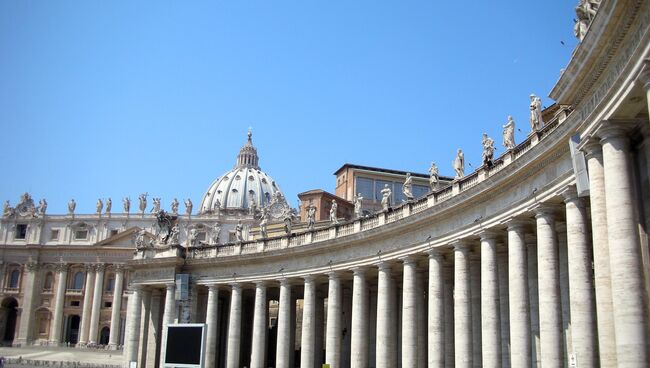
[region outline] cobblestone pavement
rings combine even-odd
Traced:
[[[62,362],[67,366],[77,363],[81,365],[89,364],[92,365],[122,365],[122,351],[113,351],[97,349],[84,349],[64,347],[48,347],[32,346],[30,347],[0,347],[0,356],[12,361],[21,358],[24,360],[41,362],[45,365],[57,365],[56,363]],[[10,363],[5,366],[15,366],[15,364]],[[21,367],[29,366],[22,364]],[[39,363],[38,366],[43,366]]]

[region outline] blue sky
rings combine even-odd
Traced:
[[[431,161],[436,161],[443,175],[452,175],[451,162],[458,147],[465,151],[466,160],[476,167],[480,162],[482,132],[486,132],[501,145],[501,127],[510,113],[516,119],[518,141],[528,133],[528,95],[533,92],[543,97],[545,106],[553,103],[547,96],[577,43],[572,33],[574,1],[513,1],[467,2],[403,1],[0,1],[0,199],[16,203],[21,193],[28,190],[35,199],[48,198],[50,213],[64,213],[69,198],[76,198],[78,213],[93,213],[96,199],[111,197],[119,209],[120,198],[145,192],[161,198],[166,209],[173,198],[191,198],[197,206],[209,183],[232,167],[250,126],[263,170],[272,176],[295,206],[298,192],[318,188],[334,190],[333,172],[345,162],[425,173]]]

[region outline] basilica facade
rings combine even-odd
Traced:
[[[583,1],[575,33],[581,40],[549,95],[557,103],[535,116],[535,99],[531,99],[531,134],[471,173],[459,175],[419,196],[346,219],[332,218],[309,227],[302,224],[273,179],[262,171],[250,133],[233,169],[214,180],[195,212],[189,200],[182,215],[177,200],[169,211],[162,210],[156,197],[150,212],[145,194],[140,198],[137,211],[107,212],[103,202],[92,215],[75,215],[73,202],[67,215],[47,215],[45,200],[38,207],[28,193],[14,206],[6,204],[0,228],[2,246],[0,336],[11,344],[69,344],[123,349],[124,363],[153,368],[164,364],[167,325],[186,322],[206,324],[205,367],[319,368],[323,362],[333,367],[646,367],[650,365],[650,252],[648,234],[650,223],[650,2],[614,0],[600,3]],[[188,279],[187,290],[176,290],[179,274]]]

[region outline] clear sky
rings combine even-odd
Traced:
[[[44,197],[49,201],[48,213],[65,213],[69,198],[77,200],[77,213],[93,213],[96,199],[112,197],[116,213],[124,196],[135,200],[140,192],[161,198],[165,209],[174,197],[191,198],[197,207],[205,190],[214,179],[231,168],[251,126],[262,169],[274,178],[293,205],[297,203],[296,193],[312,189],[334,190],[334,171],[346,162],[416,172],[426,172],[432,160],[438,163],[442,175],[453,175],[451,163],[457,148],[464,149],[466,160],[475,167],[480,164],[482,132],[487,132],[498,144],[497,156],[502,153],[501,128],[509,114],[516,120],[518,142],[529,132],[528,109],[530,92],[542,96],[546,107],[553,103],[547,96],[577,43],[572,33],[575,1],[321,1],[22,1],[0,1],[0,200],[9,199],[14,206],[23,192],[28,190],[36,201]]]

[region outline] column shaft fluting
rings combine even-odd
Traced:
[[[280,290],[277,337],[276,354],[276,368],[290,368],[291,354],[293,354],[293,349],[291,345],[291,304],[293,301],[291,293],[291,286],[288,281],[285,279],[281,281]]]
[[[205,361],[205,368],[214,368],[216,363],[218,349],[217,344],[218,303],[219,291],[218,286],[214,285],[210,285],[208,288],[208,295],[206,316],[207,332],[206,330]]]
[[[511,361],[511,367],[531,367],[531,334],[530,313],[528,279],[528,270],[527,249],[525,239],[525,224],[520,222],[514,221],[508,224],[508,244],[509,294]]]
[[[256,283],[254,309],[253,324],[251,357],[250,368],[262,368],[266,366],[265,358],[266,344],[267,318],[267,298],[266,285],[262,282]]]
[[[230,309],[229,313],[228,336],[227,345],[226,368],[239,368],[240,355],[241,335],[242,291],[240,286],[235,284],[231,289]]]
[[[101,264],[96,266],[96,271],[94,288],[93,295],[92,308],[90,324],[88,341],[90,345],[96,345],[98,340],[98,334],[99,320],[102,302],[103,288],[103,284],[105,265]]]
[[[312,276],[307,276],[304,281],[303,310],[301,344],[301,355],[300,368],[314,368],[315,362],[316,327],[316,289],[315,281]]]
[[[164,357],[166,352],[167,332],[167,326],[174,323],[176,316],[175,284],[176,283],[168,283],[166,286],[166,291],[162,325],[161,348],[161,356]]]
[[[402,346],[402,367],[417,367],[418,348],[417,333],[418,329],[417,322],[417,264],[413,258],[404,258],[403,263],[402,314],[401,338]]]
[[[120,324],[121,322],[121,313],[123,286],[124,270],[122,266],[118,266],[116,269],[113,296],[111,308],[111,324],[109,334],[109,349],[116,349],[119,343],[119,339],[121,328]]]
[[[538,209],[536,217],[537,231],[538,277],[541,357],[542,366],[561,366],[563,361],[562,328],[562,319],[560,299],[559,257],[554,218],[554,208],[542,207]]]
[[[78,344],[82,346],[88,343],[89,330],[91,318],[93,298],[93,294],[95,275],[95,271],[94,266],[90,265],[86,267],[86,277],[84,291],[84,297],[83,301],[81,321]]]
[[[636,201],[632,182],[633,178],[629,148],[629,139],[624,131],[613,126],[599,131],[603,148],[603,156],[607,217],[607,221],[613,305],[617,350],[617,363],[619,367],[639,367],[647,364],[647,346],[648,342],[647,329],[648,324],[646,312],[642,260],[635,216]]]
[[[496,238],[495,234],[486,232],[481,235],[481,301],[482,367],[492,367],[496,368],[501,367],[501,346],[500,323],[499,294],[498,271],[497,267]]]
[[[428,292],[428,367],[433,368],[437,367],[440,368],[444,367],[445,361],[444,304],[444,287],[443,258],[436,249],[429,252],[429,269]]]
[[[456,244],[454,248],[454,320],[455,366],[458,368],[467,368],[472,367],[473,363],[472,336],[472,326],[471,303],[470,287],[469,250],[467,245],[463,244]]]
[[[63,264],[57,265],[57,287],[53,321],[50,336],[50,343],[56,346],[61,342],[62,328],[63,313],[67,280],[67,265]]]
[[[325,361],[332,368],[340,368],[341,364],[341,354],[342,328],[342,293],[340,276],[333,272],[329,274],[327,314],[326,333],[326,352]]]
[[[364,269],[355,269],[353,279],[352,321],[351,334],[351,368],[367,368],[369,363],[368,359],[369,349],[369,299],[368,288]]]
[[[395,314],[395,301],[392,276],[390,265],[382,262],[379,266],[378,282],[377,311],[376,346],[376,364],[377,368],[393,368],[397,366],[396,342],[397,338],[393,326],[395,322],[394,316]]]
[[[616,367],[616,338],[614,324],[612,297],[612,290],[607,223],[607,216],[602,149],[600,142],[594,141],[586,145],[587,159],[589,178],[589,184],[591,223],[593,249],[594,277],[597,319],[598,351],[601,367]]]
[[[569,275],[570,310],[572,329],[572,339],[573,351],[580,365],[591,366],[598,366],[596,338],[596,318],[592,265],[591,245],[588,238],[586,207],[583,200],[578,197],[574,189],[568,192],[566,202],[567,254]]]

